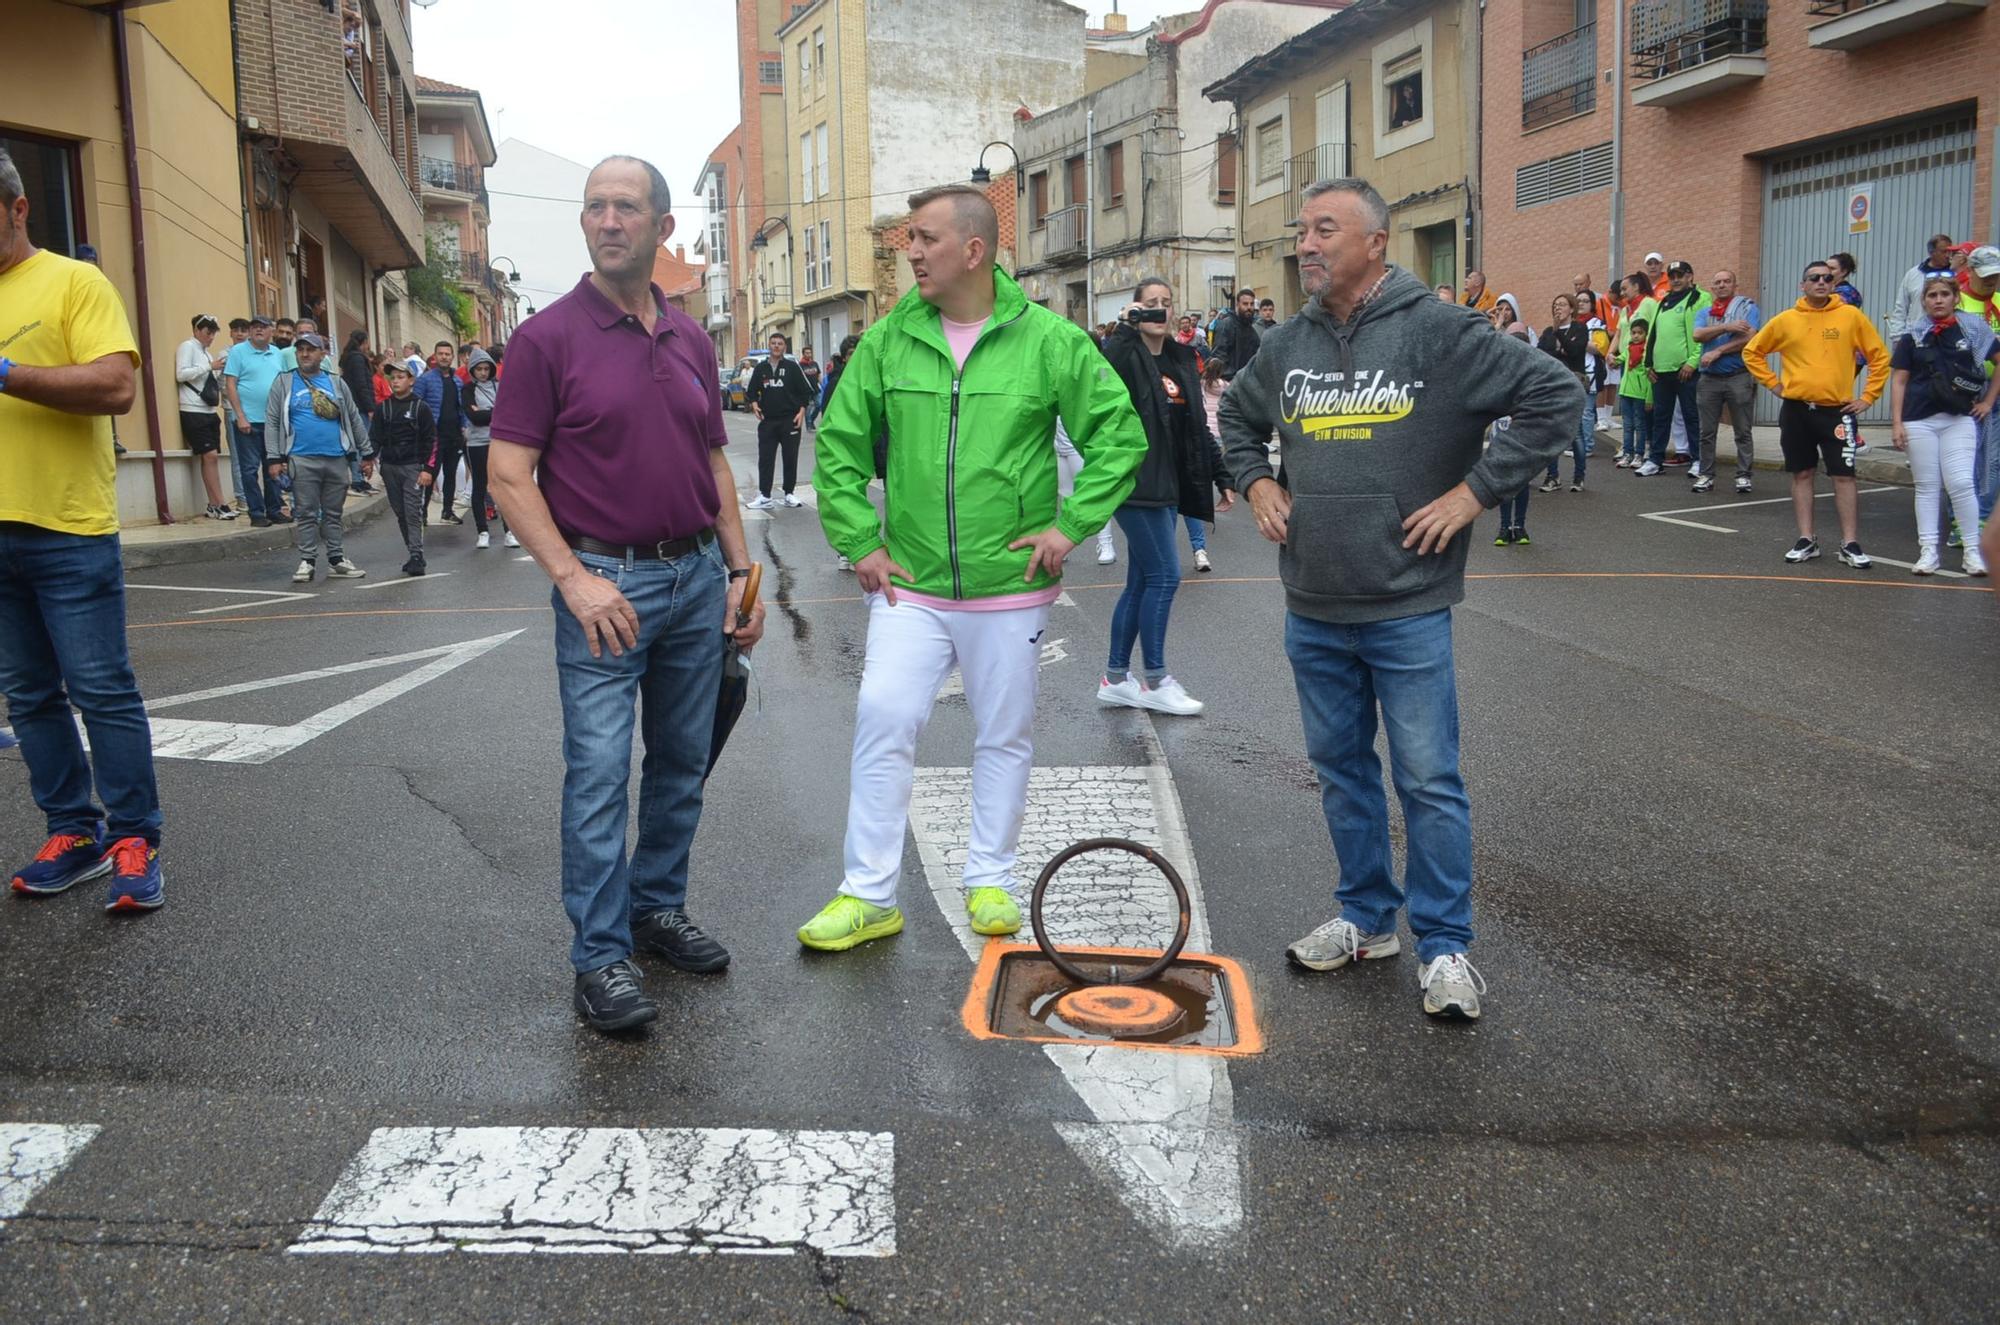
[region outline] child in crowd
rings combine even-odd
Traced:
[[[1646,415],[1652,410],[1652,386],[1645,368],[1645,352],[1649,327],[1646,318],[1634,318],[1631,323],[1627,349],[1618,393],[1623,421],[1621,453],[1615,467],[1637,469],[1643,461],[1651,424]]]

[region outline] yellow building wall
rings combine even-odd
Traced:
[[[227,0],[174,0],[135,11],[128,23],[143,221],[147,240],[153,359],[145,367],[156,386],[165,451],[182,451],[173,374],[174,354],[196,313],[210,312],[224,322],[249,307]],[[29,12],[9,19],[0,89],[0,125],[75,143],[82,177],[81,228],[138,329],[137,288],[111,19],[55,0],[27,0],[9,7]],[[150,450],[142,397],[118,428],[121,441],[134,453]],[[151,517],[150,501],[144,510],[125,515]]]

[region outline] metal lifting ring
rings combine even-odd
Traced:
[[[1032,932],[1038,948],[1065,977],[1081,985],[1134,984],[1150,981],[1169,969],[1189,938],[1191,923],[1191,903],[1187,888],[1175,868],[1161,853],[1141,843],[1124,838],[1102,837],[1078,841],[1057,854],[1042,870],[1033,888],[1030,915]],[[1166,878],[1178,902],[1178,920],[1175,936],[1161,956],[1138,973],[1099,980],[1073,965],[1048,939],[1043,922],[1043,901],[1048,885],[1062,866],[1077,856],[1099,850],[1121,850],[1147,861]]]

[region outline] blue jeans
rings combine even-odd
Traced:
[[[276,480],[270,476],[266,467],[263,424],[255,421],[248,433],[232,428],[229,435],[237,473],[239,491],[251,518],[271,518],[283,507],[282,495]]]
[[[1472,850],[1469,805],[1459,767],[1459,725],[1449,608],[1418,616],[1356,625],[1335,625],[1288,613],[1285,641],[1299,695],[1307,750],[1319,778],[1325,815],[1339,865],[1339,913],[1366,934],[1392,932],[1406,896],[1393,877],[1387,802],[1375,742],[1378,709],[1387,728],[1392,777],[1402,806],[1407,830],[1406,904],[1422,961],[1465,950],[1472,941],[1471,912]]]
[[[121,549],[117,535],[84,536],[0,522],[0,686],[28,769],[31,794],[46,818],[49,834],[93,835],[106,822],[111,838],[139,837],[158,845],[162,823],[154,770],[150,726],[128,653]],[[89,737],[101,814],[92,800],[93,768],[77,731],[71,707],[81,712]]]
[[[1693,446],[1699,446],[1699,416],[1697,398],[1697,380],[1692,377],[1685,381],[1681,380],[1676,372],[1662,375],[1654,385],[1654,407],[1651,414],[1651,462],[1663,466],[1670,441],[1675,405],[1679,406],[1685,429]]]
[[[1594,448],[1595,408],[1594,398],[1586,395],[1577,438],[1573,442],[1571,448],[1574,460],[1573,483],[1580,484],[1584,482],[1588,456]],[[1558,479],[1558,463],[1561,457],[1559,453],[1549,460],[1547,475],[1549,479]]]
[[[1498,507],[1502,529],[1525,528],[1525,513],[1528,508],[1532,485],[1525,485],[1513,496],[1502,499]]]
[[[596,970],[632,954],[631,920],[657,911],[682,908],[686,899],[690,850],[700,816],[723,656],[727,579],[718,543],[671,561],[631,561],[579,553],[588,572],[612,583],[630,603],[640,622],[637,646],[593,659],[582,627],[555,590],[556,660],[564,728],[565,776],[561,815],[562,894],[575,933],[571,959],[577,972]],[[635,724],[643,742],[636,846],[628,857],[626,845],[630,761]]]
[[[1621,395],[1619,399],[1622,419],[1621,454],[1628,459],[1637,460],[1643,457],[1647,447],[1650,424],[1650,414],[1641,398]]]
[[[1974,468],[1975,491],[1980,518],[1984,522],[1991,519],[1997,496],[2000,496],[2000,409],[1996,409],[1983,423],[1975,455]],[[1969,542],[1972,537],[1971,531],[1962,531]]]
[[[1140,644],[1149,681],[1165,673],[1164,645],[1172,603],[1181,579],[1178,549],[1175,539],[1179,517],[1174,508],[1124,505],[1117,510],[1114,517],[1128,539],[1128,576],[1111,619],[1108,670],[1112,681],[1120,680],[1128,670],[1135,638]]]
[[[1186,518],[1186,522],[1191,550],[1200,551],[1205,550],[1209,523],[1190,516]]]

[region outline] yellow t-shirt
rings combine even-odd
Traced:
[[[81,535],[104,535],[118,532],[111,417],[70,414],[28,402],[0,390],[0,519]],[[54,367],[84,365],[111,354],[126,354],[136,367],[140,359],[119,296],[98,268],[46,251],[41,251],[0,275],[0,356],[19,364]]]

